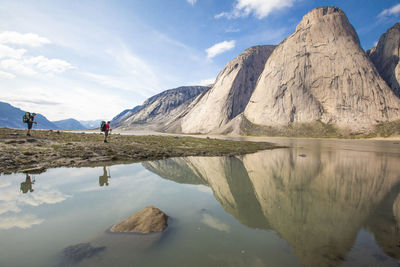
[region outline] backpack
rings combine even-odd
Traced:
[[[31,115],[30,112],[26,112],[23,116],[23,117],[22,120],[23,118],[23,123],[28,123]]]
[[[104,121],[101,122],[100,130],[103,132],[107,129],[106,128],[105,125],[106,127],[106,122]]]

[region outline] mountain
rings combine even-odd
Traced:
[[[398,22],[385,33],[381,36],[377,45],[377,46],[368,51],[367,52],[371,60],[375,65],[377,69],[381,76],[393,90],[397,97],[400,97],[400,65],[399,61],[400,55],[400,22]]]
[[[57,125],[58,128],[68,130],[77,130],[86,129],[86,127],[84,126],[78,121],[72,118],[68,119],[56,121],[53,121],[54,124]]]
[[[257,46],[247,49],[236,58],[230,61],[219,74],[213,87],[198,100],[196,104],[184,117],[181,123],[182,131],[188,133],[204,133],[212,131],[217,131],[238,115],[243,112],[254,90],[258,78],[263,69],[268,58],[276,46],[265,45],[267,46]]]
[[[244,117],[254,125],[272,126],[277,127],[298,123],[308,123],[318,121],[354,131],[368,131],[374,124],[400,119],[400,100],[386,84],[362,49],[356,32],[343,11],[335,7],[321,7],[307,13],[297,27],[295,32],[275,48],[259,78],[257,85],[244,112]]]
[[[79,123],[84,126],[85,129],[88,129],[99,128],[102,120],[90,120],[82,121],[84,120],[79,120]]]
[[[112,127],[117,127],[121,125],[124,120],[131,116],[139,110],[142,106],[135,106],[135,107],[131,109],[127,109],[123,111],[113,118],[110,123]]]
[[[183,112],[184,112],[196,97],[210,88],[205,86],[184,86],[178,88],[167,90],[148,99],[144,102],[140,109],[120,123],[120,129],[125,130],[129,130],[133,129],[140,130],[161,130],[168,124],[172,122]]]
[[[19,129],[23,128],[23,129],[27,128],[26,124],[22,122],[22,118],[26,111],[24,111],[9,104],[4,102],[0,102],[0,127],[16,128]],[[47,118],[40,114],[36,115],[35,120],[39,124],[34,124],[33,129],[59,129],[54,123],[50,122]]]
[[[399,63],[400,23],[396,24],[383,35],[376,47],[367,53],[362,49],[357,33],[341,9],[334,7],[323,7],[314,9],[305,15],[297,26],[296,31],[276,46],[257,46],[249,48],[227,64],[219,74],[214,85],[210,88],[188,95],[184,91],[191,87],[183,87],[166,91],[149,99],[135,112],[127,110],[120,114],[118,123],[121,129],[142,129],[171,132],[192,133],[255,134],[294,135],[310,136],[310,133],[324,136],[371,132],[376,125],[400,120],[400,93],[399,84],[400,70]]]

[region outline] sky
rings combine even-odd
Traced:
[[[110,120],[125,109],[130,109],[141,104],[148,98],[165,90],[190,85],[207,85],[213,83],[217,75],[229,61],[251,46],[258,45],[278,44],[295,31],[297,25],[305,14],[314,8],[325,6],[337,6],[345,12],[358,34],[363,48],[370,49],[376,44],[382,34],[400,20],[400,2],[390,0],[338,0],[334,1],[312,0],[121,0],[0,0],[0,101],[9,103],[23,110],[42,114],[52,121],[73,118],[80,120]]]

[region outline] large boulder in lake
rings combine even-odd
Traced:
[[[132,232],[145,234],[153,232],[161,232],[167,227],[167,223],[168,217],[165,213],[158,209],[153,206],[148,206],[143,209],[111,227],[110,232]]]

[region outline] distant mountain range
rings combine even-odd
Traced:
[[[110,124],[112,125],[110,126],[116,127],[120,126],[123,121],[131,116],[139,110],[142,106],[135,106],[135,107],[131,109],[127,109],[123,111],[113,118]]]
[[[69,119],[61,120],[57,121],[53,121],[54,124],[58,126],[57,127],[61,129],[72,130],[78,130],[85,129],[87,128],[78,121],[72,118]]]
[[[102,120],[90,120],[82,121],[84,120],[79,120],[79,123],[84,126],[85,129],[90,129],[99,128]]]
[[[167,90],[148,99],[140,106],[135,107],[131,110],[125,110],[116,116],[111,123],[112,125],[117,126],[121,129],[150,130],[165,131],[164,127],[169,124],[174,122],[192,103],[199,95],[200,95],[211,88],[208,86],[183,86],[181,87]]]
[[[305,15],[293,33],[276,46],[258,46],[249,48],[227,64],[225,68],[221,71],[212,87],[199,91],[191,87],[180,89],[193,96],[181,102],[181,95],[169,90],[150,98],[137,110],[120,116],[117,126],[123,130],[147,129],[170,132],[187,133],[261,134],[273,132],[282,133],[298,127],[312,132],[315,127],[321,127],[321,131],[339,130],[343,133],[366,133],[372,131],[377,124],[400,121],[400,66],[399,62],[400,32],[400,23],[397,23],[381,37],[376,47],[366,52],[362,48],[356,31],[343,11],[336,7],[323,7],[314,9]]]
[[[4,102],[0,102],[0,127],[16,128],[18,129],[27,128],[26,123],[23,123],[22,117],[26,112],[9,104]],[[40,114],[36,115],[35,119],[38,123],[34,125],[34,129],[60,129],[57,125],[48,120],[47,118]]]
[[[34,129],[55,129],[74,130],[91,129],[100,127],[101,120],[81,121],[72,118],[63,120],[55,121],[50,121],[44,116],[38,113],[34,120],[39,123],[34,125]],[[22,122],[22,116],[28,111],[24,111],[5,102],[0,102],[0,127],[4,127],[22,129],[28,128],[26,124]]]

